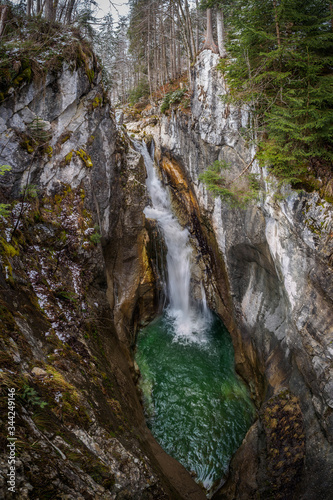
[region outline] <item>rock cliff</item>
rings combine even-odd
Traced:
[[[21,498],[65,497],[70,498],[205,498],[202,491],[178,463],[165,454],[148,431],[134,382],[136,375],[131,354],[137,327],[156,314],[159,293],[151,234],[157,230],[142,215],[147,199],[144,162],[132,148],[123,126],[116,126],[113,112],[100,83],[100,73],[94,58],[86,55],[78,68],[64,62],[61,69],[48,72],[43,81],[26,83],[8,95],[0,107],[0,164],[10,164],[11,170],[0,177],[1,203],[8,203],[8,215],[1,218],[0,250],[1,256],[0,280],[1,406],[1,497],[12,498],[5,485],[8,388],[16,388],[17,491]],[[216,70],[217,56],[204,50],[193,70],[193,91],[190,113],[175,109],[170,115],[145,119],[131,127],[154,136],[161,174],[170,185],[173,203],[181,221],[189,227],[195,252],[193,291],[200,297],[200,284],[203,280],[209,305],[221,316],[232,335],[238,373],[247,381],[258,409],[258,417],[231,463],[229,477],[215,497],[235,499],[267,498],[330,499],[333,483],[333,368],[332,207],[315,192],[299,194],[285,187],[281,197],[276,197],[276,186],[266,170],[253,163],[251,169],[261,177],[261,200],[244,210],[233,209],[208,195],[198,175],[217,158],[231,163],[234,171],[241,172],[255,154],[242,135],[250,119],[246,112],[224,104],[218,95],[225,93],[224,81]]]
[[[224,289],[231,299],[218,304],[211,288],[211,279],[206,285],[210,305],[221,315],[233,337],[238,372],[247,380],[258,406],[258,418],[231,464],[229,480],[215,498],[275,498],[329,499],[332,491],[333,440],[333,331],[332,282],[333,270],[332,205],[321,199],[317,193],[297,192],[284,188],[281,196],[277,196],[276,184],[266,169],[260,169],[255,160],[250,169],[261,176],[261,201],[243,210],[232,208],[209,195],[199,180],[199,174],[217,159],[230,162],[235,172],[241,172],[252,160],[255,152],[242,136],[250,118],[246,111],[224,104],[220,98],[225,92],[225,84],[217,69],[218,57],[209,51],[203,51],[193,70],[193,92],[190,113],[175,108],[169,116],[162,115],[156,125],[149,117],[136,124],[128,124],[128,128],[154,137],[161,168],[175,192],[186,182],[196,202],[188,211],[187,223],[198,212],[201,226],[205,227],[205,239],[211,251],[216,241],[214,252],[226,270],[213,280],[216,289]],[[178,177],[170,175],[170,161],[177,165]]]
[[[100,82],[100,71],[94,58],[87,53],[82,64],[77,67],[66,63],[56,70],[48,72],[43,81],[27,82],[9,94],[0,107],[0,163],[11,165],[11,170],[1,177],[1,201],[7,204],[8,215],[1,217],[0,251],[1,255],[0,341],[1,345],[1,498],[110,498],[204,498],[203,493],[183,467],[162,451],[147,429],[134,381],[136,376],[131,355],[137,323],[151,319],[156,307],[155,286],[148,248],[149,239],[143,212],[146,203],[145,170],[143,163],[121,128],[117,129],[111,108]],[[16,415],[15,430],[17,458],[16,469],[16,494],[7,490],[7,419],[8,389],[15,389]]]

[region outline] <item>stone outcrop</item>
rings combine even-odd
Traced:
[[[107,499],[144,498],[204,498],[204,494],[181,465],[165,454],[148,431],[134,381],[135,375],[131,354],[139,321],[148,321],[155,312],[157,298],[149,248],[149,234],[143,213],[146,202],[145,167],[121,127],[117,129],[112,110],[101,85],[99,69],[93,57],[75,70],[64,62],[62,70],[47,74],[44,82],[25,84],[3,102],[0,108],[0,163],[11,165],[11,171],[0,177],[1,202],[9,204],[9,215],[1,220],[0,250],[1,256],[0,282],[1,286],[0,306],[1,380],[1,467],[0,498],[14,498],[7,488],[6,411],[8,388],[16,388],[16,430],[18,459],[16,465],[16,494],[20,498],[102,498]]]
[[[174,109],[169,116],[163,115],[155,126],[144,122],[144,133],[154,137],[161,166],[175,192],[182,183],[181,179],[171,176],[164,156],[178,165],[199,206],[200,218],[211,233],[210,242],[215,239],[226,270],[224,289],[230,289],[233,306],[225,308],[217,306],[208,290],[211,305],[223,318],[227,326],[237,324],[231,331],[235,348],[237,370],[248,382],[259,409],[259,420],[250,431],[231,465],[231,475],[223,490],[216,498],[255,498],[258,491],[261,498],[300,498],[305,499],[330,498],[333,482],[332,466],[333,462],[333,385],[332,350],[333,332],[332,281],[333,229],[332,206],[320,198],[316,192],[299,194],[285,187],[278,197],[274,181],[254,160],[250,170],[260,176],[261,188],[261,201],[243,210],[232,208],[209,195],[198,178],[200,173],[217,159],[231,163],[234,172],[240,173],[252,160],[255,153],[253,147],[248,146],[241,133],[251,119],[247,112],[223,103],[219,96],[225,93],[225,83],[215,67],[218,61],[217,56],[204,50],[193,70],[193,90],[191,114]],[[294,410],[287,411],[284,425],[293,425],[293,411],[304,427],[304,433],[296,431],[299,454],[294,463],[284,459],[274,463],[269,471],[271,456],[269,423],[265,428],[262,408],[274,401],[277,413],[282,415],[287,403],[285,397],[292,402]],[[281,429],[273,448],[278,455],[283,447],[292,448],[292,438],[285,429]],[[283,476],[286,468],[290,468],[289,489],[272,480],[272,474]],[[244,473],[239,472],[244,470],[244,460],[251,461]],[[300,479],[296,490],[295,477]],[[186,222],[191,226],[190,215]]]

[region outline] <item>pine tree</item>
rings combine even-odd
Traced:
[[[289,182],[297,183],[308,168],[312,160],[332,163],[333,155],[333,139],[332,135],[333,115],[333,39],[329,3],[317,0],[310,1],[288,0],[252,1],[238,0],[228,12],[233,26],[233,30],[229,39],[228,49],[232,57],[231,62],[221,64],[230,88],[229,100],[242,105],[246,104],[256,116],[259,126],[256,137],[260,139],[258,158],[272,167],[276,176]]]

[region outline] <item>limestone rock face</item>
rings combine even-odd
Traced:
[[[3,122],[0,141],[1,162],[11,164],[12,170],[9,179],[12,195],[17,196],[26,184],[35,184],[48,193],[54,192],[61,184],[67,184],[74,188],[83,185],[90,199],[97,202],[106,233],[109,229],[107,211],[110,204],[110,186],[114,172],[116,141],[117,134],[110,105],[106,102],[102,87],[97,83],[98,77],[91,85],[83,67],[72,71],[65,62],[62,71],[57,74],[48,74],[45,82],[27,85],[18,93],[4,103],[1,108],[1,115]]]
[[[148,431],[133,378],[135,374],[130,353],[139,321],[147,321],[155,312],[155,278],[150,264],[149,237],[143,212],[146,203],[145,168],[140,156],[134,151],[121,126],[117,129],[111,107],[100,83],[100,73],[92,59],[89,79],[83,66],[74,71],[65,63],[61,71],[47,75],[44,82],[26,84],[0,106],[0,164],[10,164],[11,171],[0,177],[1,203],[11,204],[9,216],[1,219],[0,256],[0,351],[6,353],[1,359],[0,381],[5,388],[15,388],[17,409],[16,436],[21,443],[16,464],[16,491],[19,498],[99,498],[103,499],[204,498],[203,493],[182,466],[165,454]],[[7,429],[3,416],[8,412],[6,396],[0,398],[1,414],[1,442],[6,443]],[[0,481],[0,498],[12,498],[3,475]],[[5,444],[0,455],[1,472],[6,473],[7,456]]]
[[[312,499],[318,498],[329,499],[333,484],[333,406],[333,367],[332,363],[333,327],[332,281],[333,273],[332,205],[321,199],[317,193],[298,194],[288,188],[284,189],[282,201],[276,200],[274,183],[266,171],[253,162],[251,171],[260,175],[262,188],[260,201],[246,210],[232,209],[217,199],[212,199],[198,179],[199,174],[216,159],[230,162],[235,172],[239,174],[251,161],[256,151],[247,146],[241,134],[249,119],[248,112],[224,104],[218,96],[226,93],[222,76],[215,69],[219,57],[206,50],[200,54],[192,74],[193,80],[192,115],[183,114],[178,110],[169,117],[162,115],[159,125],[145,127],[145,132],[154,136],[158,148],[157,156],[167,153],[182,165],[183,175],[188,178],[199,204],[201,216],[213,232],[225,264],[228,284],[232,298],[231,313],[238,327],[231,332],[234,340],[237,369],[247,380],[259,404],[287,389],[297,398],[304,423],[304,442],[306,447],[303,462],[298,462],[297,473],[302,478],[296,498]],[[271,495],[270,486],[265,487],[264,461],[256,471],[242,477],[232,465],[230,498],[252,498],[251,494],[244,493],[249,485],[248,491],[260,490],[262,495]],[[253,429],[235,459],[236,463],[248,447],[251,455],[255,447],[259,451],[264,434]],[[293,498],[292,493],[286,493],[280,484],[274,492],[274,498]]]

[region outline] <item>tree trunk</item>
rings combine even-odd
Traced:
[[[195,60],[195,55],[193,51],[193,45],[191,38],[190,25],[190,21],[184,11],[181,0],[177,0],[178,8],[178,17],[180,25],[181,32],[184,42],[188,56],[191,62]]]
[[[156,19],[154,16],[154,22],[155,20],[154,27],[154,32],[153,30],[154,38],[153,48],[154,50],[154,66],[153,64],[154,70],[154,90],[156,90],[158,88],[159,84],[158,65],[158,50],[157,46],[156,27]]]
[[[211,9],[207,9],[207,24],[206,37],[203,49],[207,49],[212,51],[214,53],[218,53],[218,48],[214,42],[213,38],[212,25],[212,13]]]
[[[189,41],[189,43],[191,47],[191,52],[192,54],[191,61],[192,63],[195,59],[196,53],[194,39],[192,25],[189,8],[188,2],[189,1],[185,0],[185,9],[187,26]]]
[[[58,21],[61,23],[64,15],[64,23],[66,23],[66,18],[68,6],[67,3],[67,0],[66,1],[66,2],[63,2],[59,10]]]
[[[147,64],[148,80],[150,97],[151,99],[152,93],[152,83],[150,67],[150,4],[148,4],[148,27],[147,34],[148,38],[147,43]]]
[[[199,9],[198,0],[196,0],[196,37],[195,41],[196,47],[196,53],[200,52],[199,51]]]
[[[54,22],[56,19],[58,8],[58,0],[54,0],[53,4],[52,13],[52,21]]]
[[[0,5],[0,37],[1,37],[3,33],[5,28],[7,15],[8,11],[8,6],[6,5]]]
[[[219,53],[222,58],[225,58],[227,55],[225,47],[225,34],[224,19],[223,10],[218,8],[217,13],[217,29],[218,47]]]
[[[73,8],[74,8],[75,0],[69,0],[69,3],[66,12],[65,22],[66,24],[70,24],[72,16]]]
[[[45,0],[45,16],[46,20],[51,21],[53,20],[53,1],[51,0]]]
[[[329,7],[330,8],[331,22],[332,32],[333,30],[333,6],[332,2],[330,2]]]
[[[169,78],[167,64],[166,50],[166,46],[165,39],[166,39],[165,35],[163,17],[163,11],[161,11],[160,16],[160,22],[161,30],[160,28],[161,44],[161,69],[163,85]]]
[[[278,47],[279,49],[281,46],[280,31],[278,17],[277,9],[276,0],[273,0],[273,4],[275,21],[276,31]]]
[[[170,63],[171,79],[173,80],[175,77],[175,72],[176,74],[175,67],[175,43],[174,24],[173,4],[171,3],[170,3],[171,13],[170,35]]]
[[[26,13],[27,16],[30,17],[32,12],[32,0],[27,0]]]
[[[181,45],[179,40],[178,39],[177,50],[177,67],[178,65],[177,76],[179,76],[180,75],[182,70],[181,61]]]

